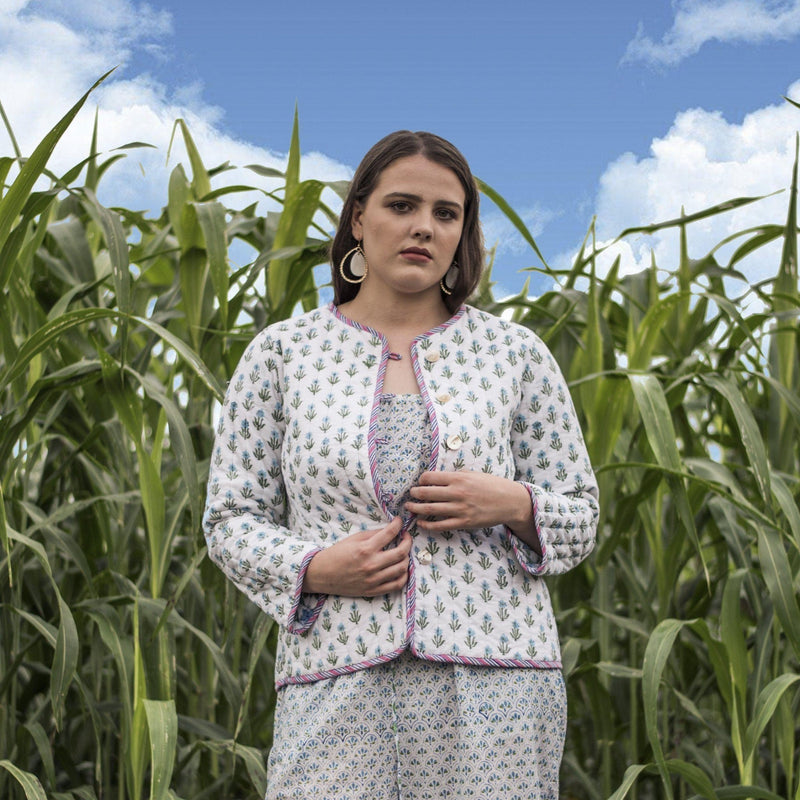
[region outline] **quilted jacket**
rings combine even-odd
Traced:
[[[411,516],[404,522],[414,538],[405,590],[370,599],[303,593],[303,577],[313,555],[353,532],[381,527],[391,520],[376,464],[376,418],[389,351],[385,337],[344,317],[333,304],[268,327],[253,338],[230,381],[211,458],[204,526],[209,554],[241,591],[278,622],[281,628],[275,670],[277,686],[312,681],[362,669],[398,656],[406,648],[424,659],[508,667],[560,668],[560,650],[552,606],[542,576],[566,572],[585,558],[594,546],[598,513],[597,486],[565,381],[549,350],[531,330],[464,305],[443,325],[416,338],[410,351],[428,417],[432,441],[430,470],[480,470],[523,482],[530,495],[543,552],[541,557],[503,526],[430,535],[418,532]]]

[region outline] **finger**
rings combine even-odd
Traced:
[[[412,542],[409,533],[404,533],[401,538],[396,547],[390,547],[379,552],[378,556],[375,561],[375,570],[380,569],[387,565],[393,565],[404,562],[407,558],[410,551]]]
[[[417,528],[427,533],[440,533],[453,530],[463,530],[472,528],[463,520],[452,517],[432,520],[428,519],[418,521]]]
[[[406,509],[418,517],[437,517],[435,518],[452,517],[458,513],[459,507],[456,503],[446,502],[420,502],[408,501],[405,505]]]
[[[383,528],[373,533],[374,537],[371,543],[377,550],[384,550],[390,546],[399,535],[402,525],[402,520],[400,516],[396,516]]]
[[[449,485],[427,485],[412,487],[409,492],[412,498],[419,502],[441,502],[450,498],[452,491]]]
[[[382,528],[376,530],[374,533],[377,539],[382,541],[384,545],[392,541],[398,534],[402,525],[402,520],[400,516],[396,516]]]
[[[402,556],[408,556],[412,547],[413,541],[409,531],[404,531],[402,534],[397,546],[393,551],[398,554],[398,559]]]
[[[452,482],[457,473],[445,471],[425,471],[419,476],[418,485],[425,486],[447,486]]]
[[[402,587],[406,583],[408,574],[408,558],[406,557],[399,563],[379,571],[369,577],[366,582],[369,591],[379,594],[395,590]]]

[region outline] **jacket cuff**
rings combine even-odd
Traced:
[[[303,584],[306,572],[312,559],[322,548],[316,548],[305,555],[300,565],[287,621],[287,630],[293,634],[302,634],[308,631],[316,621],[327,598],[328,594],[312,594],[303,592]]]
[[[546,546],[542,537],[538,517],[538,503],[532,485],[525,482],[519,481],[528,493],[532,506],[532,510],[535,530],[541,550],[541,555],[532,547],[521,539],[509,528],[505,526],[506,532],[516,557],[523,568],[530,574],[537,575],[543,571],[546,558]]]

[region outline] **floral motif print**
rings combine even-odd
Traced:
[[[407,653],[393,661],[367,670],[314,683],[289,686],[279,693],[275,719],[275,739],[269,758],[267,800],[303,800],[310,798],[437,800],[442,798],[524,800],[558,800],[558,777],[566,725],[566,695],[561,670],[490,669],[458,664],[434,664],[416,659]]]
[[[412,362],[428,417],[431,444],[429,469],[484,471],[523,482],[530,494],[543,551],[542,559],[503,526],[433,535],[418,534],[412,517],[404,525],[415,538],[406,590],[376,598],[350,598],[302,593],[304,571],[315,553],[352,532],[380,527],[392,518],[389,493],[379,486],[377,424],[389,346],[379,333],[347,320],[332,305],[269,327],[254,337],[228,386],[211,461],[204,526],[210,554],[237,586],[283,627],[276,662],[276,685],[314,681],[370,667],[397,657],[406,648],[424,659],[479,665],[552,668],[561,666],[558,639],[550,600],[542,576],[567,571],[585,558],[593,546],[598,512],[596,484],[566,384],[551,354],[533,332],[464,305],[444,324],[418,337],[412,345]]]

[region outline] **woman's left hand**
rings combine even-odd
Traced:
[[[465,471],[454,472],[438,471],[426,471],[420,477],[418,485],[411,488],[410,493],[413,499],[405,504],[406,509],[417,516],[417,527],[423,531],[438,532],[456,529],[472,529],[506,525],[521,539],[538,551],[540,547],[536,532],[532,504],[527,489],[519,482],[486,473]]]

